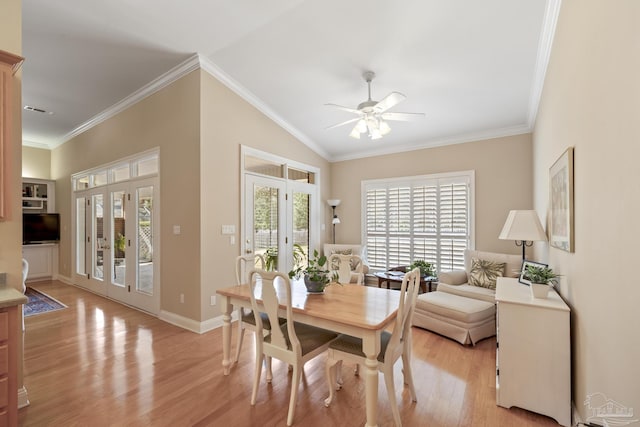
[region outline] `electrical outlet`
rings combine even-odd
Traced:
[[[184,295],[182,292],[180,295],[180,303],[184,303],[185,299],[184,300]]]

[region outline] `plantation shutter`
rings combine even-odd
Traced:
[[[395,266],[408,265],[418,259],[425,260],[436,265],[437,271],[441,271],[463,268],[464,260],[464,251],[470,244],[471,216],[470,209],[471,173],[463,173],[457,176],[437,177],[422,177],[399,180],[365,182],[363,186],[363,199],[365,207],[364,226],[369,266],[374,270],[385,271]]]

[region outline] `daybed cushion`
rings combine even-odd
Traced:
[[[426,293],[419,295],[416,304],[416,310],[426,311],[465,323],[473,323],[482,321],[495,315],[495,305],[489,302],[476,299],[468,298],[442,292],[436,291],[434,292]]]
[[[464,297],[476,299],[492,303],[495,303],[495,291],[487,288],[472,286],[467,284],[459,285],[451,285],[444,283],[439,283],[437,289],[439,291]]]
[[[443,292],[437,291],[419,295],[417,301],[413,319],[413,325],[435,332],[457,341],[464,345],[469,344],[474,344],[483,339],[496,335],[495,305],[490,302],[472,299]],[[489,290],[482,288],[476,288],[480,289]]]

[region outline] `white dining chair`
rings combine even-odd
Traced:
[[[298,390],[303,367],[306,362],[326,351],[331,341],[337,337],[336,333],[319,328],[293,321],[292,300],[292,289],[289,277],[279,272],[267,272],[263,270],[254,270],[249,275],[249,282],[251,286],[250,298],[256,324],[256,359],[255,372],[251,402],[255,406],[262,368],[262,361],[264,357],[274,357],[292,366],[292,374],[290,398],[287,420],[287,425],[292,426],[294,416]],[[262,317],[254,314],[264,310],[272,326],[278,323],[279,307],[286,307],[286,323],[263,334],[264,323]],[[262,301],[262,307],[258,307],[258,299]],[[256,299],[256,288],[258,295]]]
[[[396,318],[392,332],[383,331],[381,338],[381,348],[378,358],[378,370],[383,373],[395,425],[401,427],[401,421],[395,393],[393,370],[395,362],[402,356],[404,381],[408,386],[413,401],[417,401],[412,375],[410,356],[411,356],[412,338],[411,332],[412,318],[416,303],[420,280],[420,270],[416,268],[405,275],[401,287],[399,304]],[[329,387],[329,396],[325,401],[325,406],[329,407],[334,398],[334,390],[339,390],[342,384],[341,367],[343,360],[361,364],[365,364],[366,358],[362,350],[362,339],[342,334],[337,339],[331,342],[327,353],[326,374]]]
[[[263,256],[259,254],[248,254],[246,255],[241,255],[236,258],[236,284],[238,285],[247,283],[249,272],[253,270],[257,267],[264,269],[266,264]],[[254,315],[251,310],[245,310],[240,306],[237,311],[238,325],[237,343],[234,361],[237,364],[242,346],[245,330],[250,330],[255,332],[256,328]],[[263,323],[263,330],[267,331],[271,329],[271,325],[266,314],[262,313]],[[279,323],[282,324],[287,320],[279,318]],[[267,364],[270,364],[271,359],[267,357]],[[271,373],[271,369],[268,369],[268,376]],[[268,380],[272,379],[268,377]]]
[[[338,280],[341,284],[351,283],[355,278],[355,283],[360,284],[364,284],[363,262],[359,255],[350,255],[335,253],[329,256],[327,264],[330,270],[337,272]]]

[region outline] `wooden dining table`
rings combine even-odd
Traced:
[[[322,294],[308,294],[302,281],[292,281],[292,299],[293,317],[295,321],[315,326],[361,338],[363,343],[363,351],[366,356],[364,373],[365,379],[366,427],[377,427],[378,389],[378,364],[377,357],[380,351],[380,339],[382,331],[392,323],[396,317],[400,293],[396,291],[353,284],[335,284],[328,286]],[[223,316],[223,367],[225,376],[229,374],[232,362],[231,357],[231,330],[232,310],[238,307],[251,307],[250,296],[250,289],[248,285],[236,285],[216,291],[220,297]],[[285,307],[281,306],[281,316],[286,317]],[[259,296],[259,283],[254,294]],[[277,286],[283,286],[283,282],[277,282]],[[284,289],[277,292],[284,295]]]

